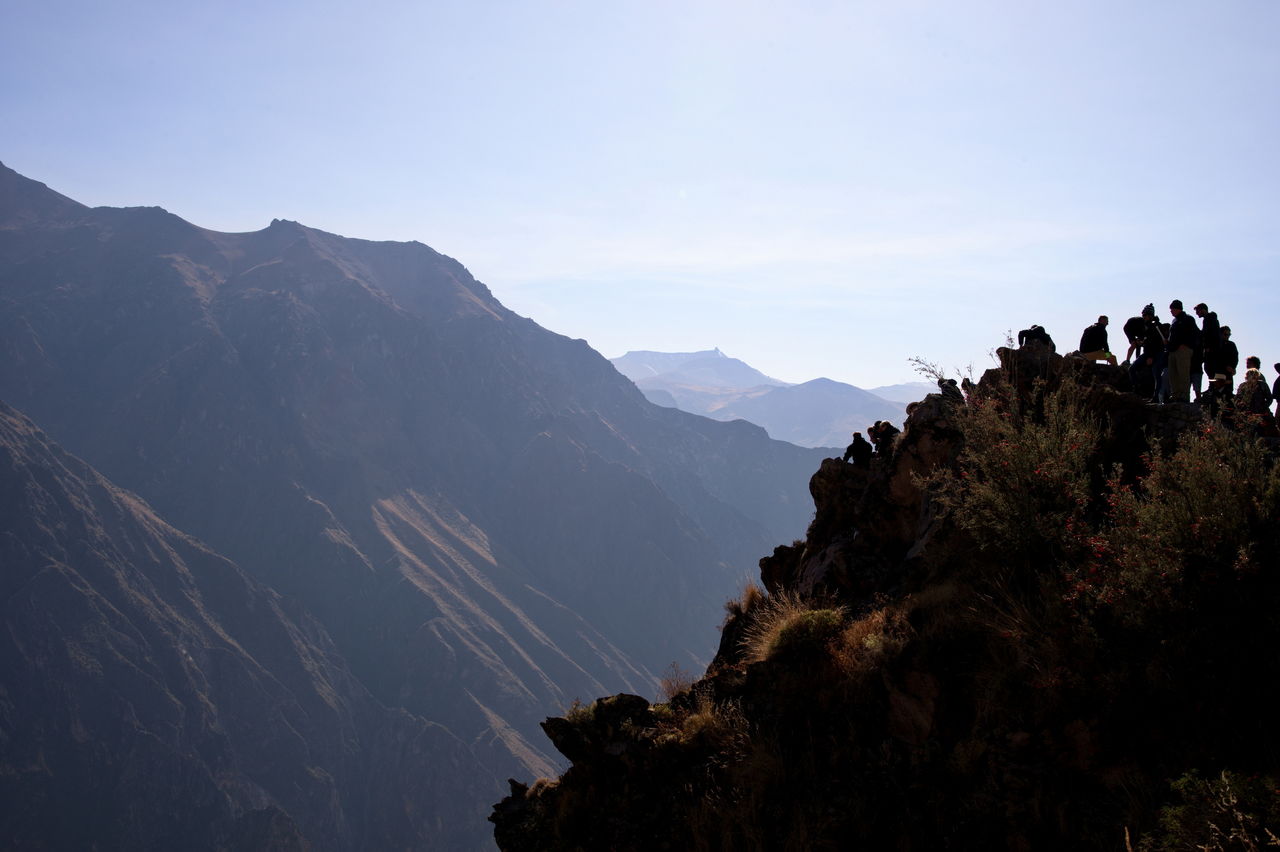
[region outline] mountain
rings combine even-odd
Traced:
[[[66,453],[21,414],[0,403],[0,620],[0,695],[6,696],[0,714],[0,836],[11,849],[303,849],[305,836],[313,849],[385,848],[388,843],[465,842],[465,833],[440,836],[409,816],[423,798],[463,808],[482,791],[455,770],[475,760],[470,747],[440,727],[379,705],[351,674],[322,627],[299,607],[256,582],[228,560],[167,524],[140,498],[110,483],[80,460]]]
[[[610,360],[621,373],[639,384],[648,380],[662,378],[665,382],[686,384],[690,386],[712,388],[747,388],[763,386],[786,386],[787,383],[774,379],[754,369],[741,360],[729,357],[716,348],[692,353],[668,353],[649,351],[632,351]]]
[[[120,489],[137,494],[165,522],[223,557],[326,634],[334,657],[371,702],[466,747],[437,755],[455,773],[457,795],[439,798],[375,767],[372,785],[397,802],[417,797],[403,825],[374,846],[414,847],[428,830],[441,848],[484,848],[490,842],[482,819],[503,778],[555,768],[538,741],[537,722],[578,698],[618,689],[651,694],[663,667],[704,663],[714,650],[716,612],[769,546],[799,536],[810,518],[805,479],[823,454],[779,442],[747,423],[719,423],[652,404],[586,343],[554,334],[507,310],[457,262],[423,245],[347,239],[279,219],[257,233],[227,234],[203,230],[159,208],[86,208],[0,165],[0,396]],[[322,831],[285,804],[278,805],[312,845],[323,846]],[[264,747],[264,758],[292,767],[296,757]],[[200,832],[203,816],[190,810],[185,825]],[[359,760],[374,759],[362,740]]]
[[[743,419],[765,428],[771,437],[807,447],[845,447],[853,431],[861,431],[879,419],[901,422],[904,406],[848,384],[821,378],[795,385],[780,382],[717,350],[688,353],[666,353],[635,351],[611,360],[620,372],[632,379],[650,401],[724,421]],[[924,397],[932,386],[926,385],[903,403]],[[900,391],[916,385],[897,386]]]
[[[868,392],[886,400],[903,403],[908,403],[920,400],[929,393],[938,391],[936,384],[923,381],[917,381],[870,388]]]
[[[901,421],[903,414],[902,406],[887,401],[854,386],[824,378],[818,378],[801,384],[777,388],[756,396],[746,396],[728,403],[714,413],[715,418],[723,420],[738,418],[763,426],[772,437],[806,447],[843,447],[849,443],[853,431],[861,432],[877,420]]]
[[[1280,675],[1280,571],[1280,462],[1275,425],[1259,420],[1207,417],[1196,404],[1150,405],[1131,389],[1126,370],[1063,357],[1031,345],[997,350],[1000,362],[958,401],[933,393],[914,407],[891,453],[862,466],[825,459],[810,483],[817,513],[805,539],[761,559],[761,584],[728,605],[719,653],[704,675],[658,704],[628,693],[602,697],[542,726],[551,742],[573,763],[564,774],[529,785],[516,781],[490,818],[505,852],[580,849],[1262,849],[1280,837],[1280,741],[1273,704],[1259,690]]]

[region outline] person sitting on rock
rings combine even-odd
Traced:
[[[888,421],[882,421],[878,423],[876,447],[877,454],[884,456],[891,455],[894,442],[900,430]]]
[[[965,398],[956,380],[939,378],[937,382],[940,392],[944,398],[950,401],[963,403]]]
[[[1028,343],[1033,341],[1047,347],[1050,352],[1056,352],[1056,347],[1051,337],[1045,329],[1039,325],[1033,324],[1030,328],[1019,331],[1017,339],[1020,347],[1024,346]]]
[[[1270,408],[1272,401],[1272,397],[1259,368],[1249,367],[1245,374],[1245,381],[1240,384],[1236,396],[1236,411],[1250,415],[1250,424],[1255,434],[1261,429],[1271,424]]]
[[[1221,418],[1224,424],[1230,426],[1234,421],[1234,400],[1229,379],[1225,373],[1216,373],[1212,378],[1206,391],[1202,396],[1202,404],[1207,404],[1208,415],[1213,419]]]
[[[1079,347],[1079,354],[1087,360],[1094,361],[1105,360],[1112,366],[1117,366],[1117,359],[1109,350],[1107,327],[1109,320],[1107,316],[1103,315],[1098,317],[1097,323],[1087,327],[1082,335]]]
[[[855,432],[851,434],[853,439],[846,449],[842,460],[847,463],[851,461],[854,467],[869,468],[874,449],[871,443],[864,439],[860,432]]]

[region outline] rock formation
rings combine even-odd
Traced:
[[[500,847],[509,852],[558,849],[1259,849],[1280,834],[1280,739],[1263,685],[1280,675],[1280,658],[1270,651],[1280,637],[1280,471],[1272,447],[1202,417],[1195,405],[1151,406],[1127,391],[1124,371],[1027,347],[999,350],[1000,362],[959,402],[933,394],[913,406],[893,453],[864,470],[828,458],[811,479],[816,515],[805,539],[760,560],[763,586],[729,605],[719,652],[703,678],[658,704],[619,694],[543,724],[549,739],[573,763],[563,775],[528,785],[515,781],[491,817]]]

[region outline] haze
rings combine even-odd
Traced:
[[[95,205],[159,205],[207,229],[250,232],[280,216],[351,237],[421,241],[461,261],[509,307],[614,357],[630,349],[688,351],[716,346],[780,380],[801,381],[822,375],[866,387],[912,379],[908,356],[979,369],[1004,332],[1040,322],[1067,351],[1100,312],[1112,315],[1114,349],[1122,320],[1152,300],[1165,318],[1170,298],[1210,302],[1246,353],[1274,361],[1280,209],[1277,159],[1280,5],[1272,2],[878,3],[299,2],[195,4],[10,1],[0,31],[0,161],[78,200]]]

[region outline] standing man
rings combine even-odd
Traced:
[[[1169,304],[1170,311],[1173,316],[1167,345],[1171,402],[1190,403],[1190,384],[1191,362],[1199,337],[1199,330],[1191,316],[1185,313],[1180,300],[1175,299]]]
[[[1149,370],[1152,378],[1151,391],[1152,402],[1160,402],[1161,379],[1167,363],[1166,341],[1153,305],[1149,303],[1142,309],[1142,317],[1146,325],[1146,333],[1142,348],[1142,361]]]
[[[1236,373],[1239,361],[1238,347],[1231,339],[1231,327],[1223,325],[1220,329],[1220,359],[1219,366],[1230,382]]]
[[[1196,305],[1194,309],[1197,316],[1202,319],[1201,334],[1202,367],[1204,375],[1211,377],[1222,371],[1220,363],[1221,335],[1221,330],[1217,314],[1209,310],[1204,302]]]
[[[1273,398],[1277,403],[1276,416],[1280,419],[1280,362],[1273,365],[1278,375],[1273,384],[1272,389],[1272,394]]]

